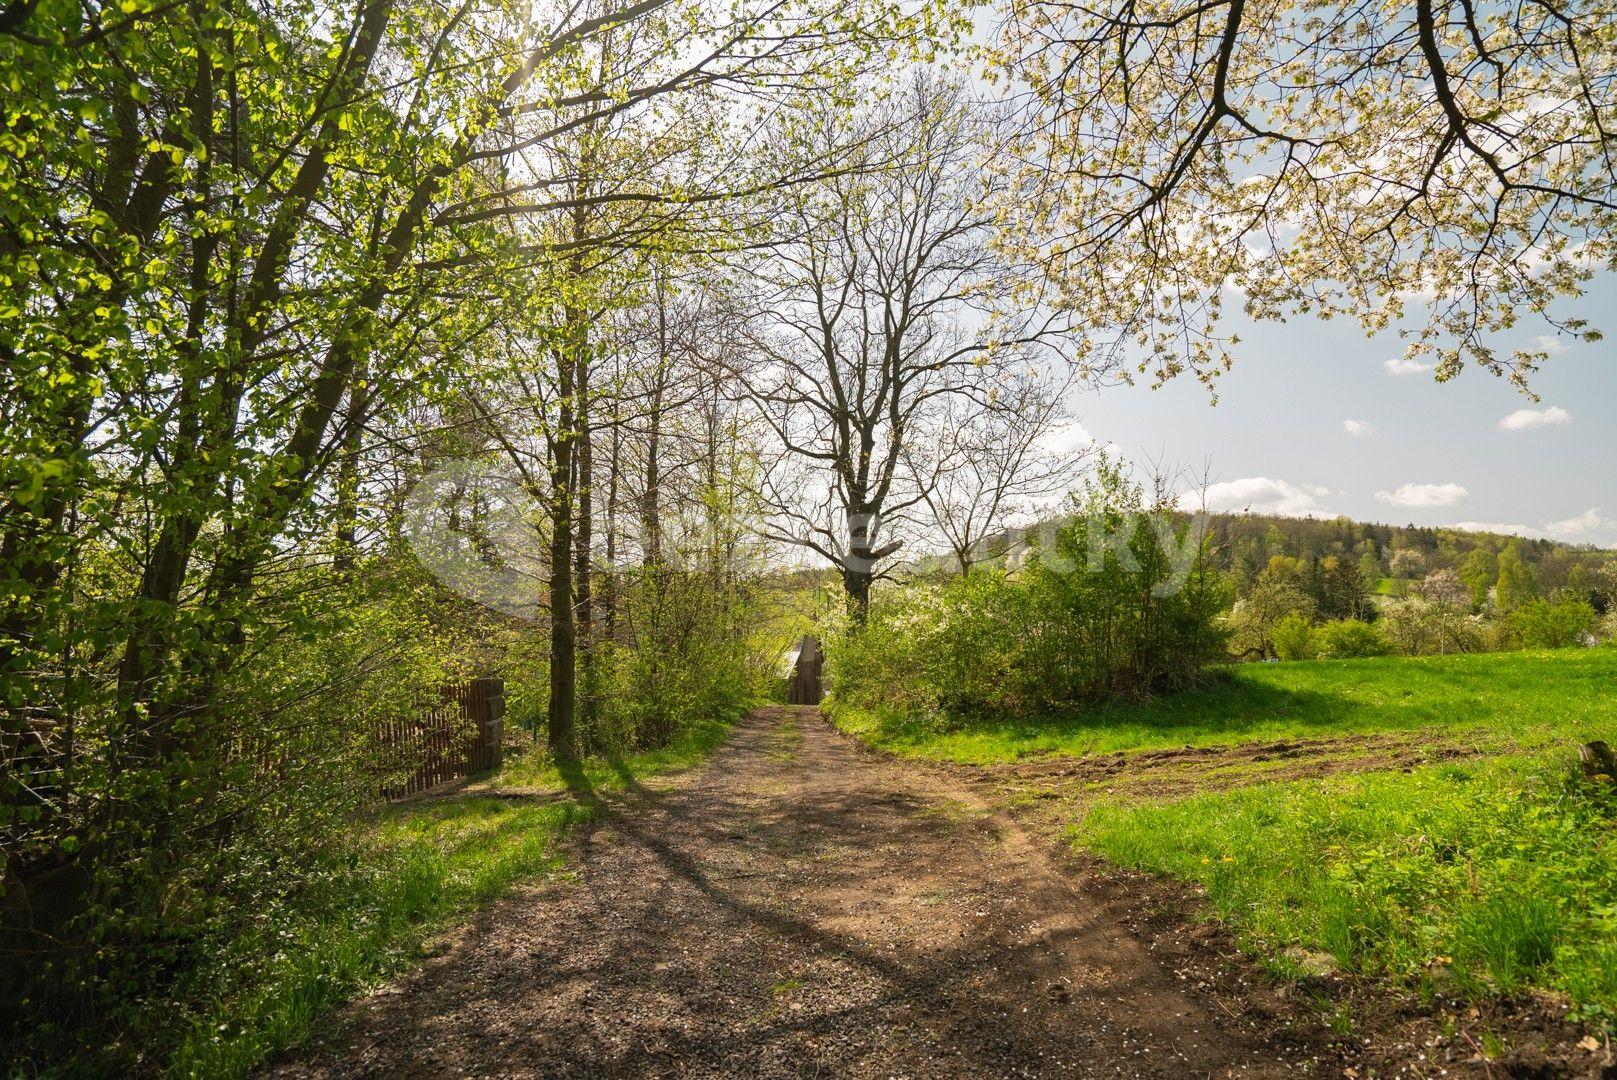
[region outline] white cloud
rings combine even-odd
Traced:
[[[1287,481],[1265,477],[1249,477],[1210,485],[1202,492],[1188,492],[1181,496],[1181,504],[1192,508],[1204,508],[1210,511],[1241,512],[1287,516],[1323,515],[1330,512],[1318,501],[1323,497],[1335,494],[1330,488],[1311,484],[1294,484]]]
[[[1048,452],[1062,456],[1074,455],[1094,446],[1096,441],[1092,434],[1078,421],[1067,421],[1051,428],[1040,439],[1043,448]]]
[[[1532,344],[1535,349],[1546,353],[1551,356],[1561,355],[1569,351],[1570,347],[1558,337],[1553,335],[1540,335],[1532,338]]]
[[[1588,539],[1592,534],[1617,528],[1617,519],[1608,518],[1599,507],[1592,507],[1582,513],[1559,521],[1545,521],[1543,532],[1555,538],[1575,541]]]
[[[1455,523],[1455,528],[1471,531],[1499,533],[1534,539],[1552,539],[1571,543],[1598,544],[1609,547],[1617,536],[1617,518],[1608,517],[1599,507],[1592,507],[1582,513],[1569,518],[1556,521],[1544,521],[1538,526],[1510,523],[1466,521]]]
[[[1572,423],[1572,414],[1560,406],[1551,406],[1543,409],[1522,409],[1514,411],[1501,419],[1498,426],[1505,430],[1524,430],[1538,427],[1566,425]]]
[[[1383,366],[1391,374],[1397,376],[1407,376],[1435,370],[1435,364],[1422,362],[1410,357],[1397,357],[1386,360]]]
[[[1423,508],[1455,506],[1469,496],[1467,489],[1457,483],[1427,484],[1405,483],[1394,491],[1377,491],[1374,498],[1387,505],[1406,508]]]
[[[1365,421],[1354,419],[1344,419],[1342,423],[1342,428],[1346,434],[1356,437],[1361,437],[1373,434],[1376,430],[1373,425]]]

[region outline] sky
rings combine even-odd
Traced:
[[[1542,399],[1535,403],[1507,380],[1470,367],[1451,382],[1438,384],[1429,371],[1402,371],[1403,342],[1392,331],[1370,339],[1352,321],[1299,318],[1286,323],[1255,323],[1236,312],[1225,325],[1240,336],[1234,369],[1219,381],[1217,405],[1196,379],[1182,377],[1155,391],[1147,383],[1075,393],[1068,405],[1085,432],[1136,462],[1157,462],[1209,475],[1208,509],[1336,516],[1398,524],[1459,525],[1617,548],[1617,317],[1617,276],[1601,275],[1583,299],[1559,311],[1584,317],[1609,336],[1594,344],[1561,339],[1529,385]],[[1517,329],[1494,340],[1500,354],[1552,331],[1528,317]]]

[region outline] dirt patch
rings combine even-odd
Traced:
[[[1316,778],[1339,773],[1408,769],[1477,755],[1483,751],[1465,743],[1435,739],[1427,734],[1388,733],[1373,735],[1200,746],[1070,757],[1044,756],[990,765],[951,765],[946,768],[963,782],[998,790],[1012,800],[1031,798],[1084,799],[1100,793],[1112,798],[1168,799],[1262,781]]]
[[[316,1046],[271,1068],[276,1076],[820,1076],[905,1077],[1342,1075],[1346,1068],[1435,1073],[1421,1057],[1399,1058],[1403,1042],[1358,1046],[1262,976],[1216,929],[1167,904],[1155,885],[1105,876],[1027,828],[981,786],[871,752],[831,729],[813,709],[767,709],[746,720],[705,766],[634,797],[577,835],[570,877],[514,893],[485,911],[438,956],[402,981],[345,1009]],[[1458,1060],[1450,1072],[1487,1071]]]
[[[1232,1001],[1255,1031],[1273,1039],[1301,1027],[1316,1044],[1324,1043],[1348,1076],[1617,1077],[1617,1059],[1609,1040],[1593,1039],[1587,1027],[1566,1021],[1567,1002],[1551,995],[1527,994],[1480,1004],[1442,997],[1428,1001],[1373,979],[1337,972],[1296,981],[1274,977],[1241,950],[1234,935],[1212,916],[1202,891],[1195,885],[1116,867],[1096,857],[1064,851],[1067,870],[1077,886],[1182,980],[1220,1004]],[[1065,828],[1098,800],[1172,798],[1253,783],[1415,767],[1479,756],[1486,751],[1474,745],[1399,732],[1062,758],[1040,758],[990,766],[934,766],[984,792],[993,791],[1030,833],[1053,848],[1065,849]]]
[[[1182,982],[1076,888],[1049,851],[967,789],[943,790],[911,766],[864,753],[808,710],[770,709],[756,715],[704,766],[580,833],[574,854],[576,880],[521,891],[488,909],[446,951],[401,982],[353,1005],[312,1052],[274,1068],[279,1076],[841,1076],[1286,1075],[1324,1065],[1307,1038],[1263,1039]]]

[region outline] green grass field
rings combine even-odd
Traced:
[[[903,755],[975,764],[1009,761],[1028,754],[1084,754],[1252,741],[1420,731],[1466,736],[1491,749],[1523,749],[1617,735],[1617,648],[1408,658],[1404,657],[1237,665],[1221,672],[1209,688],[1133,703],[1098,705],[1059,715],[957,723],[946,717],[898,716],[828,706],[838,725],[874,746]]]
[[[1429,992],[1444,989],[1480,996],[1537,987],[1564,992],[1584,1018],[1609,1023],[1617,1014],[1617,790],[1586,784],[1572,774],[1568,753],[1495,758],[1458,764],[1240,787],[1165,804],[1102,804],[1084,815],[1072,830],[1076,842],[1120,864],[1202,884],[1215,911],[1241,932],[1247,945],[1285,969],[1283,952],[1294,945],[1331,954],[1344,969],[1382,977]]]
[[[215,1002],[207,1019],[181,1034],[164,1071],[177,1076],[208,1078],[244,1075],[268,1056],[305,1039],[317,1016],[421,957],[432,935],[497,897],[515,882],[564,869],[555,844],[568,827],[591,818],[599,811],[598,795],[632,788],[643,781],[693,765],[723,740],[731,725],[716,720],[689,730],[667,748],[625,757],[591,757],[584,769],[564,776],[543,754],[523,755],[453,799],[402,803],[385,809],[363,827],[363,839],[329,868],[328,886],[298,898],[291,916],[267,921],[264,934],[236,940],[207,974],[220,981],[219,988],[195,987],[195,996]],[[481,790],[520,791],[522,797],[477,794]]]
[[[1134,791],[1086,792],[1073,812],[1072,841],[1121,865],[1172,876],[1204,886],[1210,907],[1280,974],[1296,974],[1284,953],[1294,947],[1329,953],[1342,968],[1419,989],[1482,996],[1533,987],[1564,993],[1578,1015],[1609,1027],[1617,1011],[1617,790],[1582,780],[1575,767],[1577,744],[1593,739],[1617,740],[1617,649],[1243,665],[1212,688],[1147,702],[1082,710],[1067,716],[974,725],[833,711],[839,723],[874,745],[905,755],[972,763],[1006,762],[1028,754],[1068,754],[1397,732],[1478,751],[1466,760],[1399,771],[1350,772],[1321,778],[1223,786],[1174,801],[1148,801]]]

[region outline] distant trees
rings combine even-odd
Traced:
[[[1261,657],[1277,655],[1276,625],[1287,618],[1309,623],[1315,620],[1362,620],[1373,616],[1368,587],[1361,576],[1358,562],[1343,555],[1312,559],[1305,565],[1301,560],[1281,555],[1273,556],[1233,611],[1231,649],[1238,655]],[[1287,624],[1294,630],[1288,648],[1301,647],[1293,623]]]
[[[1470,593],[1470,602],[1473,609],[1479,610],[1487,603],[1499,573],[1497,553],[1490,548],[1480,546],[1468,552],[1458,571],[1459,577]]]
[[[1386,635],[1394,651],[1413,656],[1485,651],[1496,644],[1496,636],[1488,625],[1470,613],[1468,602],[1458,606],[1447,601],[1447,592],[1424,594],[1388,601],[1377,623]]]
[[[1370,638],[1345,625],[1320,636],[1328,625],[1365,622],[1376,627],[1381,647],[1409,656],[1533,647],[1561,647],[1611,635],[1596,628],[1602,610],[1609,610],[1611,594],[1604,583],[1617,579],[1617,561],[1609,553],[1491,535],[1297,519],[1262,522],[1214,518],[1210,530],[1212,549],[1223,561],[1239,596],[1229,616],[1231,654],[1246,660],[1273,657],[1292,659],[1370,647]],[[1365,548],[1355,563],[1345,553],[1355,544],[1375,544],[1375,538],[1352,539],[1360,531],[1384,536],[1394,552],[1397,568],[1410,573],[1418,564],[1435,567],[1393,596],[1372,596],[1370,572],[1380,567]],[[1305,554],[1272,556],[1258,573],[1246,569],[1242,560],[1258,549],[1252,537],[1261,537],[1262,549],[1283,548]],[[1342,644],[1326,648],[1331,635],[1343,635]],[[1310,555],[1324,547],[1344,554]]]
[[[1275,656],[1274,628],[1286,620],[1300,619],[1311,623],[1317,611],[1317,600],[1307,591],[1298,562],[1283,556],[1275,556],[1258,576],[1247,595],[1237,603],[1231,615],[1233,631],[1229,643],[1231,653],[1239,657],[1261,659]]]
[[[1535,576],[1522,558],[1517,541],[1511,540],[1497,558],[1498,575],[1494,593],[1496,607],[1501,613],[1509,614],[1538,596],[1538,585]]]
[[[1389,570],[1392,576],[1399,578],[1420,578],[1428,568],[1428,559],[1426,553],[1418,549],[1406,547],[1401,547],[1392,551],[1389,560]]]

